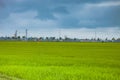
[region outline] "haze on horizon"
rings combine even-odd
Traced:
[[[14,33],[17,29],[19,33],[19,35],[24,35],[25,28],[26,30],[27,28],[29,32],[29,36],[53,36],[58,37],[60,29],[61,31],[61,35],[62,37],[66,36],[71,37],[93,38],[94,37],[94,33],[97,32],[98,33],[98,37],[102,32],[102,35],[101,36],[105,38],[106,37],[110,38],[115,37],[120,37],[120,0],[0,0],[0,36],[13,36]],[[103,36],[106,35],[108,36]]]

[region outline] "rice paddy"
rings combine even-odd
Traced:
[[[4,41],[0,42],[0,80],[120,80],[120,43],[91,43],[71,42],[8,42],[2,42]]]

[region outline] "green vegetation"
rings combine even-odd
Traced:
[[[66,42],[67,43],[63,42],[0,42],[0,74],[5,75],[7,75],[3,78],[8,78],[8,80],[13,79],[11,80],[16,80],[20,79],[25,80],[120,80],[120,43],[78,43],[72,42],[74,43]],[[1,77],[0,75],[0,79],[2,79]]]

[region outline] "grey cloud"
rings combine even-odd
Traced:
[[[53,8],[53,12],[57,13],[60,14],[58,13],[63,14],[69,14],[69,12],[66,7],[62,6],[58,7],[57,6],[54,10]]]
[[[38,12],[38,16],[36,18],[43,20],[47,20],[51,19],[57,21],[59,26],[61,26],[63,28],[76,28],[85,27],[89,28],[96,27],[107,27],[116,26],[120,26],[120,8],[119,6],[115,7],[99,8],[92,8],[87,12],[82,11],[82,10],[85,6],[86,3],[94,4],[102,2],[115,1],[120,1],[120,0],[25,0],[22,2],[18,2],[15,0],[10,0],[12,1],[6,0],[0,0],[0,4],[2,5],[5,4],[6,6],[2,11],[0,14],[0,19],[3,19],[8,17],[10,13],[21,12],[19,13],[31,10],[34,10]],[[54,14],[58,14],[63,17],[60,18],[55,16]],[[78,11],[83,12],[83,14],[76,15],[77,12],[78,14]],[[71,8],[74,4],[74,8],[72,10]],[[82,7],[80,8],[77,6],[81,5]],[[71,16],[66,16],[69,15]]]

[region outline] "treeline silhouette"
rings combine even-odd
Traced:
[[[114,38],[114,37],[111,39],[105,38],[107,39],[96,38],[86,39],[88,38],[84,39],[75,38],[63,37],[65,38],[61,37],[57,38],[58,37],[31,37],[21,36],[23,37],[19,36],[13,36],[11,37],[0,37],[0,40],[3,41],[41,41],[46,42],[44,41],[55,42],[120,42],[120,38]]]

